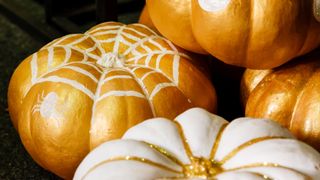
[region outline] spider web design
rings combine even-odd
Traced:
[[[179,81],[179,66],[181,58],[190,59],[187,55],[182,53],[169,41],[159,36],[149,28],[140,24],[124,25],[120,23],[108,22],[96,26],[83,34],[71,34],[55,40],[45,46],[38,52],[33,54],[30,62],[31,72],[31,84],[25,95],[27,94],[34,85],[46,82],[61,83],[69,85],[85,94],[93,101],[91,125],[94,123],[96,107],[98,103],[111,96],[141,98],[147,101],[154,117],[157,115],[154,106],[153,99],[163,90],[169,88],[174,88],[179,91],[185,98],[188,103],[193,103],[183,93],[178,87]],[[105,54],[111,52],[119,55],[125,59],[123,67],[104,68],[96,63]],[[118,81],[122,83],[133,81],[139,85],[141,89],[125,90],[102,90],[113,81]],[[68,73],[61,73],[61,70],[67,70],[77,74],[78,78],[69,77]],[[161,79],[160,83],[145,84],[153,78]],[[165,68],[160,65],[165,61]],[[171,69],[166,66],[171,63]]]

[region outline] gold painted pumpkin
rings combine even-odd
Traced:
[[[188,56],[178,51],[171,42],[161,37],[145,26],[140,24],[124,25],[113,21],[95,26],[84,34],[72,34],[53,41],[23,61],[15,71],[10,82],[8,94],[9,111],[14,125],[19,131],[20,136],[24,145],[35,161],[45,168],[64,178],[71,178],[75,169],[85,155],[93,148],[105,141],[121,137],[128,128],[146,119],[158,116],[172,118],[190,107],[199,106],[212,111],[216,110],[216,100],[215,91],[209,80],[194,66],[188,60]]]
[[[148,10],[146,6],[145,6],[142,11],[139,18],[139,23],[142,24],[146,25],[147,26],[152,29],[158,33],[159,33],[153,23],[151,19],[150,18]]]
[[[276,67],[288,61],[293,58],[306,53],[320,45],[320,23],[318,23],[313,15],[313,0],[307,0],[219,0],[177,0],[173,1],[163,0],[147,0],[147,7],[152,21],[159,32],[179,46],[186,49],[194,52],[203,53],[207,52],[228,64],[240,66],[255,69],[264,69]]]
[[[310,144],[318,150],[320,150],[320,52],[301,58],[277,68],[270,70],[246,70],[243,77],[241,85],[242,102],[244,103],[246,116],[260,118],[269,118],[274,120],[286,127],[295,135],[300,139]]]
[[[99,146],[91,152],[82,162],[75,173],[74,180],[119,179],[141,180],[160,179],[203,179],[234,180],[238,179],[249,180],[285,180],[320,179],[320,154],[308,145],[293,138],[289,131],[270,120],[262,119],[258,121],[250,118],[240,118],[233,120],[230,124],[222,118],[199,108],[194,108],[183,113],[176,118],[174,122],[164,118],[157,118],[142,122],[128,130],[121,140],[109,141]]]

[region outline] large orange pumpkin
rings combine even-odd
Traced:
[[[172,118],[189,108],[195,106],[203,107],[211,111],[216,111],[216,100],[215,91],[209,80],[194,66],[188,60],[188,56],[178,51],[172,43],[141,24],[124,25],[120,23],[110,22],[95,26],[84,34],[74,34],[65,36],[50,43],[23,61],[15,71],[10,82],[8,94],[9,111],[14,125],[18,128],[23,144],[36,162],[45,168],[64,178],[71,178],[77,166],[85,155],[93,148],[105,141],[121,137],[128,128],[146,119],[158,116]]]
[[[245,106],[245,112],[246,116],[273,119],[291,130],[298,138],[307,142],[320,151],[320,52],[317,53],[294,61],[277,68],[270,70],[246,70],[242,80],[241,90],[242,96],[242,100]]]
[[[305,54],[320,45],[320,25],[313,16],[313,0],[208,0],[177,0],[173,1],[163,0],[147,0],[147,8],[152,21],[159,32],[179,46],[191,51],[201,53],[209,53],[226,63],[239,66],[256,69],[264,69],[276,67],[288,61],[293,58]]]

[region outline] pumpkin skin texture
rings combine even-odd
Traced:
[[[277,68],[268,70],[246,70],[242,79],[241,88],[242,101],[245,106],[245,112],[246,116],[261,118],[269,118],[274,120],[286,127],[299,139],[308,143],[318,150],[320,150],[320,83],[320,53],[318,52],[301,58]]]
[[[163,118],[157,118],[145,121],[129,129],[120,140],[110,141],[101,145],[92,151],[82,162],[75,173],[74,180],[108,179],[137,179],[141,180],[148,179],[216,179],[220,180],[241,179],[259,180],[268,179],[288,179],[292,180],[309,179],[317,179],[320,175],[320,154],[308,145],[293,138],[289,131],[270,120],[262,119],[258,121],[250,118],[239,118],[229,123],[225,120],[200,108],[193,108],[181,114],[173,121]]]
[[[317,22],[313,14],[313,1],[309,0],[285,0],[280,2],[277,0],[193,0],[184,1],[180,0],[173,1],[159,0],[147,0],[147,4],[150,16],[156,27],[163,35],[178,45],[191,51],[198,52],[185,46],[196,44],[212,55],[228,64],[254,69],[267,69],[279,66],[296,57],[307,53],[319,46],[320,42],[320,23]],[[186,32],[182,36],[180,32]],[[178,8],[177,12],[173,11]]]
[[[172,43],[164,38],[159,36],[146,26],[139,24],[126,25],[114,22],[109,22],[95,26],[84,34],[72,34],[53,41],[23,61],[15,71],[10,82],[8,94],[9,111],[14,125],[18,128],[22,142],[35,161],[45,168],[64,178],[70,179],[83,157],[92,149],[103,142],[121,137],[128,128],[146,119],[158,116],[172,118],[189,108],[195,106],[200,106],[214,112],[216,108],[216,100],[215,91],[209,80],[194,66],[188,60],[188,56],[178,51]]]

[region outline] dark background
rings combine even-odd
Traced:
[[[52,40],[65,34],[83,32],[90,27],[100,22],[112,20],[117,20],[124,23],[132,23],[137,22],[141,10],[144,5],[144,0],[48,0],[0,0],[0,87],[0,179],[59,179],[58,177],[43,169],[34,162],[25,150],[20,140],[18,135],[11,122],[7,109],[7,89],[10,78],[14,70],[22,60]],[[210,75],[217,91],[218,97],[218,114],[229,120],[242,115],[242,110],[239,100],[239,91],[240,79],[244,69],[230,66],[223,64],[212,57],[206,60],[210,69]]]

